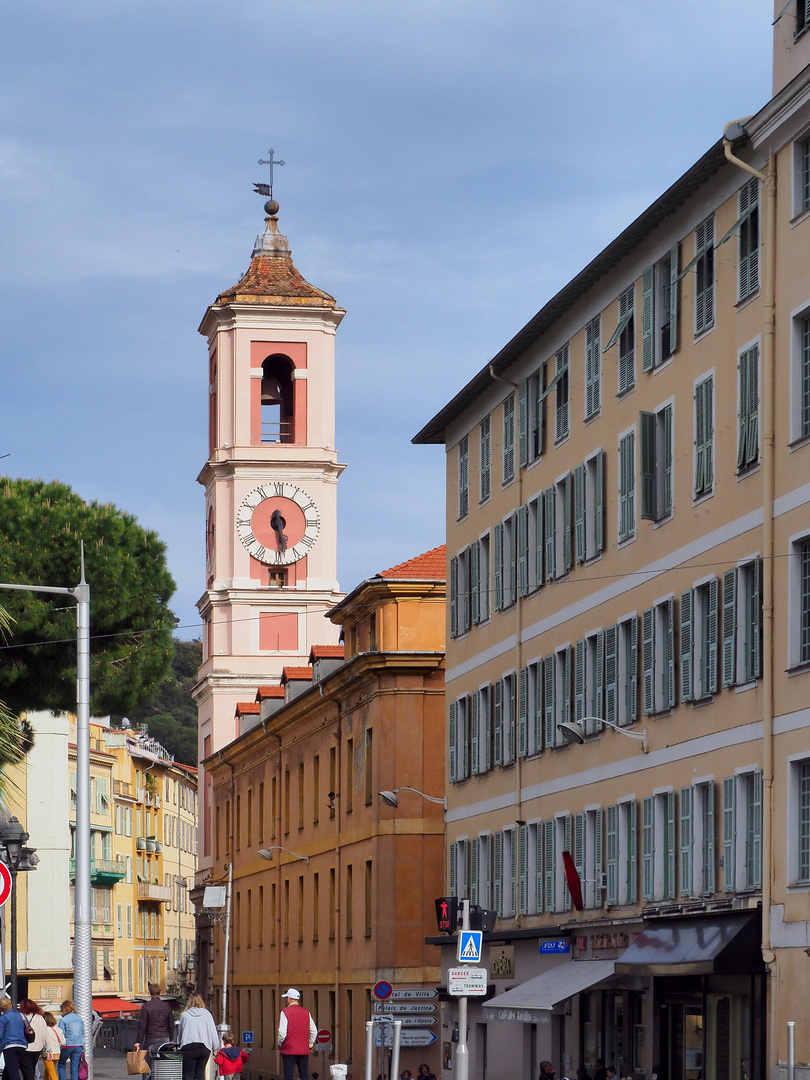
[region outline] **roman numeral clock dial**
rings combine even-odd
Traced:
[[[318,538],[320,523],[319,513],[313,500],[303,489],[289,482],[271,481],[253,489],[242,502],[237,513],[236,529],[241,543],[256,560],[269,565],[288,565],[296,562],[309,553]]]

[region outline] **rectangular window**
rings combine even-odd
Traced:
[[[722,591],[722,645],[723,687],[744,684],[761,677],[761,608],[760,563],[758,558],[724,572]]]
[[[493,700],[492,687],[488,685],[481,688],[471,696],[470,737],[470,748],[471,770],[473,775],[483,774],[490,771],[492,760],[492,736],[493,727],[492,704]]]
[[[556,354],[556,370],[555,379],[556,383],[555,428],[555,443],[569,437],[569,346],[567,342]]]
[[[519,731],[519,748],[522,756],[532,756],[541,753],[543,746],[543,661],[538,659],[525,667],[525,706],[522,712],[519,704],[519,725],[523,724],[524,728]]]
[[[320,802],[320,755],[315,755],[313,759],[313,776],[312,799],[312,818],[313,824],[319,824]],[[260,784],[260,793],[259,803],[261,808],[263,801],[263,784]]]
[[[516,754],[517,700],[517,683],[516,676],[513,672],[504,676],[500,683],[496,683],[495,716],[496,763],[506,766],[514,763]],[[498,714],[498,685],[502,687],[500,697],[500,718]],[[499,749],[498,744],[500,742],[500,760],[498,760]]]
[[[694,494],[697,499],[712,492],[713,485],[713,445],[714,425],[713,402],[713,376],[710,375],[696,384],[694,397],[695,409],[694,427],[695,433],[695,473]]]
[[[533,462],[541,457],[545,450],[545,404],[547,393],[545,386],[545,365],[542,365],[535,373],[528,378],[526,394],[527,400],[527,463]]]
[[[806,138],[797,145],[796,152],[796,181],[795,188],[796,192],[795,207],[795,213],[799,214],[810,207],[810,138]],[[806,0],[799,0],[800,4]]]
[[[759,289],[759,180],[753,176],[740,190],[738,197],[739,238],[738,242],[739,268],[738,284],[739,300],[743,301]]]
[[[600,317],[598,315],[585,326],[585,421],[598,414],[601,408],[601,382]]]
[[[353,865],[348,863],[346,867],[345,890],[345,937],[350,939],[353,935]]]
[[[314,872],[312,876],[312,927],[311,936],[313,942],[317,942],[319,938],[319,923],[320,901],[319,891],[320,889],[320,876],[319,872]]]
[[[518,586],[517,575],[517,515],[513,513],[502,523],[500,530],[500,567],[496,564],[496,606],[500,592],[501,608],[507,608],[516,603]],[[497,542],[498,528],[496,524],[496,561],[498,554],[498,546]],[[498,583],[500,579],[500,590]]]
[[[673,424],[673,404],[667,404],[654,413],[641,412],[639,417],[640,429],[640,515],[642,519],[661,521],[672,513]]]
[[[789,802],[793,804],[787,818],[789,822],[795,821],[795,836],[792,840],[792,859],[796,865],[789,877],[792,884],[810,885],[810,760],[791,762]]]
[[[695,270],[695,336],[699,335],[713,326],[714,322],[714,215],[711,215],[695,229],[695,257],[692,264]]]
[[[619,521],[618,538],[620,543],[633,538],[635,534],[635,432],[633,429],[619,439]]]
[[[344,808],[346,813],[351,813],[353,809],[354,779],[354,738],[348,738],[346,744],[345,783],[346,789],[344,799]]]
[[[364,785],[365,805],[371,805],[373,798],[373,789],[374,785],[373,778],[373,729],[368,728],[365,733],[364,779]]]
[[[299,830],[304,829],[305,807],[305,796],[304,765],[302,761],[298,767],[298,826]]]
[[[796,18],[795,35],[796,37],[805,32],[810,24],[810,0],[796,0]]]
[[[700,700],[718,692],[718,652],[720,585],[718,577],[710,580],[682,593],[680,600],[680,676],[682,701]]]
[[[581,465],[576,467],[573,474],[573,488],[575,556],[578,563],[583,563],[601,553],[603,549],[604,527],[604,452],[600,450]]]
[[[793,320],[792,358],[791,365],[791,440],[795,441],[810,436],[810,314],[804,312]]]
[[[527,509],[527,586],[528,592],[532,592],[543,585],[543,555],[544,545],[543,522],[543,497],[542,492],[529,501]]]
[[[473,574],[473,584],[477,586],[473,594],[473,604],[475,605],[477,596],[477,608],[474,607],[473,616],[473,621],[479,623],[486,622],[490,617],[490,535],[487,531],[473,547],[473,563],[471,567]],[[477,565],[477,575],[474,573]]]
[[[634,723],[638,717],[638,616],[633,617],[618,623],[618,642],[617,665],[618,680],[617,705],[617,724],[624,726]]]
[[[605,825],[606,831],[606,875],[607,879],[606,900],[609,905],[623,905],[637,902],[637,864],[636,860],[637,840],[637,805],[635,800],[627,800],[607,808]]]
[[[513,391],[505,400],[503,404],[503,485],[513,481],[515,474],[515,395]]]
[[[803,539],[794,546],[794,557],[798,564],[798,592],[799,606],[797,663],[802,664],[810,663],[810,539]]]
[[[491,490],[491,420],[488,414],[481,422],[479,426],[480,458],[479,480],[480,486],[480,501],[483,502],[490,498]]]
[[[675,897],[676,856],[675,839],[675,792],[667,792],[645,798],[642,803],[642,870],[643,882],[642,893],[643,899],[649,901],[671,899]]]
[[[556,875],[557,832],[555,820],[550,819],[542,823],[543,863],[543,909],[547,912],[553,912],[557,910],[556,899],[557,894]]]
[[[469,508],[469,447],[468,436],[463,436],[458,445],[458,518],[461,519],[467,515]]]
[[[644,715],[650,715],[673,708],[675,704],[674,623],[674,602],[671,597],[644,611],[642,619],[642,643]]]
[[[724,891],[729,892],[761,888],[762,860],[762,773],[758,770],[723,779],[723,847]]]
[[[759,346],[755,345],[740,353],[738,369],[739,406],[738,415],[738,442],[737,471],[744,471],[757,463],[759,459],[759,438],[758,431],[759,409]]]
[[[678,260],[679,248],[676,243],[664,259],[645,271],[642,280],[642,370],[647,372],[662,364],[671,357],[677,348],[678,308],[679,291],[678,276]]]
[[[448,731],[449,735],[448,758],[448,771],[451,782],[458,782],[468,778],[470,771],[469,703],[470,699],[465,696],[449,705]]]
[[[561,723],[569,723],[573,718],[573,650],[570,644],[555,652],[556,679],[553,697],[555,708],[555,716],[554,723],[555,727]],[[556,744],[556,730],[554,731],[554,739]]]
[[[618,340],[619,353],[618,358],[618,394],[622,394],[635,386],[635,333],[634,310],[635,284],[619,297],[619,324],[622,328]]]
[[[714,796],[714,784],[710,781],[682,788],[680,794],[680,896],[685,897],[711,896],[715,890]]]

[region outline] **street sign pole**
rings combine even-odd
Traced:
[[[373,1061],[374,1029],[375,1026],[373,1021],[366,1022],[366,1043],[365,1066],[365,1080],[373,1080]],[[322,1075],[325,1076],[325,1074],[322,1067]]]
[[[459,1037],[455,1054],[455,1080],[468,1080],[469,1072],[469,1056],[467,1042],[467,995],[462,995],[459,999],[458,1013]],[[469,910],[470,902],[467,898],[458,900],[462,907],[462,931],[470,930],[469,921]]]

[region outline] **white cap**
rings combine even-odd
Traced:
[[[297,989],[291,988],[282,996],[289,999],[299,1000],[301,995]]]

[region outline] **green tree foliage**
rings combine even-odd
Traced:
[[[145,722],[150,736],[157,739],[180,763],[197,766],[197,709],[191,697],[191,689],[197,678],[197,671],[202,661],[202,643],[200,639],[190,641],[175,640],[171,669],[158,687],[154,700],[147,706],[141,706],[127,714],[134,727]],[[116,716],[112,718],[117,725],[123,717]]]
[[[166,565],[165,548],[154,532],[143,529],[132,516],[109,504],[86,503],[62,482],[0,478],[0,582],[68,587],[80,581],[80,541],[84,540],[86,577],[91,593],[91,712],[97,716],[131,710],[154,695],[169,668],[172,651],[172,628],[177,623],[167,604],[176,587]],[[14,622],[14,638],[0,650],[0,696],[15,713],[25,709],[76,709],[76,604],[63,596],[23,592],[4,592],[2,600]]]

